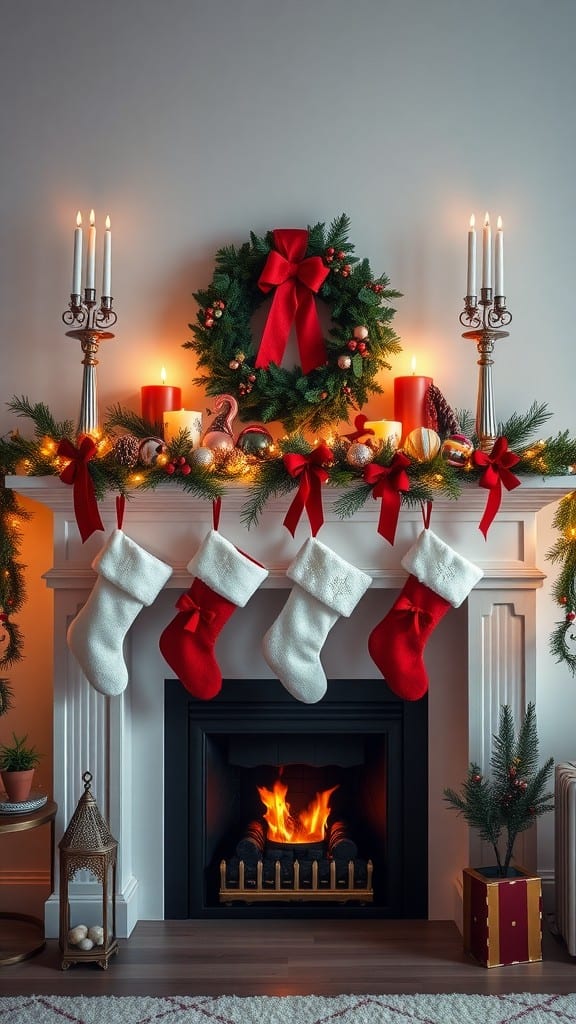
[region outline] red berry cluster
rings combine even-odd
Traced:
[[[214,324],[214,320],[220,318],[225,308],[225,303],[221,300],[214,300],[213,306],[207,307],[204,311],[204,326],[208,328],[212,328]]]
[[[376,294],[381,294],[384,290],[384,285],[370,282],[366,287],[373,291]]]
[[[186,476],[191,473],[191,467],[184,456],[179,456],[173,458],[164,465],[164,471],[171,476],[177,473]]]
[[[369,358],[370,353],[369,352],[367,343],[364,341],[353,338],[347,342],[347,347],[349,351],[353,352],[357,352],[364,358]]]
[[[256,380],[256,376],[254,373],[250,373],[247,378],[247,382],[240,382],[238,390],[240,395],[244,395],[248,394],[253,390],[253,386]]]
[[[326,248],[325,253],[325,259],[335,273],[339,273],[344,277],[349,277],[351,270],[351,265],[345,262],[346,258],[346,253],[341,250],[337,251],[331,246]]]

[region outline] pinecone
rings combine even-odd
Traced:
[[[138,461],[140,444],[140,440],[129,433],[118,438],[114,445],[112,453],[115,460],[118,464],[131,469],[135,467]]]
[[[439,433],[442,438],[460,432],[460,427],[455,415],[439,388],[435,385],[431,384],[428,389],[426,395],[426,402],[431,426]]]

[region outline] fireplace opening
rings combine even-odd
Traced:
[[[427,701],[400,702],[380,680],[331,680],[326,697],[317,705],[303,705],[293,700],[277,680],[225,680],[220,694],[211,702],[196,701],[175,679],[165,683],[165,918],[334,916],[427,917]]]

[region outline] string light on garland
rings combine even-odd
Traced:
[[[20,506],[12,490],[1,486],[0,491],[0,717],[14,706],[14,694],[8,678],[4,676],[4,672],[23,659],[23,636],[17,624],[13,621],[12,616],[20,611],[26,600],[25,577],[25,568],[19,561],[21,539],[20,532],[20,525],[31,518],[29,513]]]

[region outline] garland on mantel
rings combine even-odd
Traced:
[[[265,458],[235,448],[216,453],[211,466],[194,461],[189,432],[183,431],[166,445],[153,436],[153,425],[120,405],[110,408],[99,440],[85,438],[86,454],[78,460],[97,501],[110,491],[125,495],[171,483],[198,499],[212,502],[223,496],[230,482],[241,482],[250,492],[240,516],[247,529],[257,524],[269,499],[296,491],[301,495],[303,466],[322,483],[344,490],[331,508],[342,520],[354,516],[371,497],[393,496],[398,506],[420,506],[442,496],[457,500],[464,484],[474,481],[487,488],[486,475],[495,469],[478,450],[469,413],[457,412],[461,430],[469,435],[475,450],[464,468],[450,465],[439,450],[431,458],[409,456],[386,445],[372,450],[368,466],[349,457],[355,434],[362,436],[365,417],[356,417],[356,432],[338,435],[327,433],[313,445],[300,433],[289,434],[267,450]],[[32,420],[35,434],[29,439],[16,431],[0,440],[0,470],[5,474],[37,476],[60,476],[72,483],[70,450],[80,454],[73,422],[55,420],[47,406],[24,398],[13,398],[7,405],[16,416]],[[576,466],[576,440],[565,431],[544,439],[535,437],[551,415],[546,405],[535,402],[525,414],[514,414],[498,427],[502,452],[501,467],[512,466],[516,474],[543,477],[573,473]],[[560,536],[546,557],[562,567],[552,593],[564,616],[551,636],[551,653],[576,675],[576,637],[573,624],[576,619],[576,491],[561,500],[553,523]],[[0,669],[20,658],[22,641],[17,628],[8,617],[24,603],[22,567],[19,563],[15,520],[28,518],[9,490],[2,489],[0,509],[2,540],[0,551],[0,610],[11,638],[7,652],[0,660]],[[395,525],[380,518],[379,530],[392,544]],[[7,680],[0,680],[0,711],[11,698]],[[510,469],[497,470],[505,487]]]

